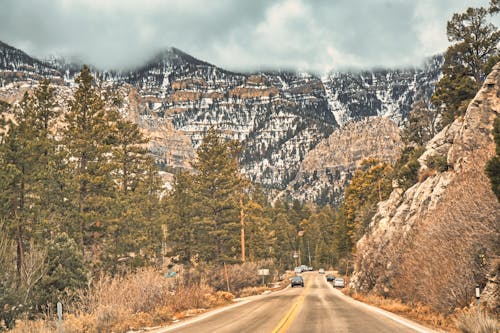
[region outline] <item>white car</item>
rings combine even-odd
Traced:
[[[325,270],[322,268],[321,267],[318,271],[319,274],[325,274]]]
[[[344,288],[345,285],[344,280],[343,278],[338,278],[338,277],[334,279],[333,286],[336,287],[340,288]]]

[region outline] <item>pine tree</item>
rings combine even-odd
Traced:
[[[167,225],[168,227],[167,246],[171,248],[171,255],[177,257],[177,261],[184,264],[188,264],[194,259],[194,255],[197,245],[194,237],[195,233],[194,229],[195,227],[193,223],[195,215],[194,209],[193,178],[188,172],[180,172],[175,175],[174,183],[171,195],[166,199],[167,203]]]
[[[101,96],[89,68],[85,65],[79,75],[74,81],[79,85],[70,104],[69,111],[65,114],[66,126],[64,133],[64,143],[69,158],[73,181],[69,185],[71,192],[70,198],[72,205],[72,220],[77,224],[69,226],[69,230],[78,240],[79,248],[84,254],[84,258],[89,259],[85,252],[90,249],[95,259],[101,250],[100,239],[105,229],[104,223],[109,216],[113,198],[115,193],[112,172],[114,166],[109,162],[112,155],[112,136],[114,132],[111,126],[116,119],[116,114],[106,111],[105,102]]]
[[[3,137],[0,152],[2,163],[0,177],[4,178],[2,196],[2,218],[8,221],[9,229],[17,244],[17,264],[18,282],[22,284],[21,273],[26,245],[33,237],[43,241],[51,229],[44,218],[53,208],[53,201],[45,202],[48,198],[57,198],[57,192],[53,193],[51,191],[55,186],[54,166],[58,165],[60,157],[56,152],[56,141],[50,131],[50,127],[59,114],[56,110],[55,93],[54,88],[50,87],[49,82],[45,80],[35,90],[32,97],[26,92],[19,104],[12,111],[14,120],[4,125],[6,133]]]
[[[195,251],[199,258],[207,262],[226,262],[237,261],[240,253],[240,213],[239,194],[240,180],[235,153],[236,145],[232,142],[224,142],[215,130],[210,128],[197,151],[198,159],[193,165],[197,172],[193,182],[194,192],[194,210],[196,214],[194,221],[194,239],[198,245]]]
[[[277,263],[279,267],[293,267],[296,265],[296,261],[293,257],[294,253],[299,250],[298,233],[297,227],[296,227],[290,223],[288,214],[288,204],[281,202],[277,202],[274,207],[272,223],[273,235],[276,239],[274,243],[274,252],[276,256]]]
[[[87,286],[88,273],[84,263],[82,255],[75,241],[64,233],[60,233],[53,239],[48,244],[46,271],[41,280],[36,286],[34,292],[34,304],[41,310],[47,311],[46,306],[50,305],[54,306],[57,302],[63,299],[70,302],[76,300],[78,291],[82,290]]]
[[[116,119],[111,123],[106,141],[110,146],[112,153],[108,161],[109,171],[112,176],[116,190],[113,197],[113,204],[109,211],[109,217],[102,229],[102,262],[106,265],[108,270],[115,271],[117,261],[126,262],[129,269],[144,265],[157,254],[156,244],[154,240],[158,237],[158,224],[160,181],[158,177],[158,171],[145,146],[147,140],[140,131],[139,126],[115,114]],[[116,100],[108,96],[112,100]]]
[[[412,106],[408,121],[405,124],[402,135],[402,138],[406,145],[411,145],[415,144],[419,146],[422,146],[435,136],[440,129],[438,122],[438,117],[439,113],[435,110],[429,109],[430,101],[426,99],[422,99],[415,102]]]
[[[496,13],[495,1],[491,2],[490,10],[483,8],[468,8],[465,13],[455,14],[447,25],[448,40],[455,43],[446,50],[445,61],[442,67],[443,77],[437,84],[432,99],[433,104],[442,111],[442,126],[446,126],[459,116],[464,114],[469,102],[474,96],[494,63],[500,60],[498,45],[500,41],[500,32],[494,24],[487,22],[487,16]]]
[[[272,225],[271,208],[268,203],[265,194],[258,188],[252,190],[250,194],[244,202],[245,224],[246,248],[248,255],[249,261],[257,261],[263,259],[268,259],[274,257],[273,249],[276,241],[276,236],[272,229]]]
[[[367,159],[361,163],[360,169],[356,171],[350,183],[345,192],[345,216],[349,230],[353,243],[360,239],[367,229],[372,216],[374,215],[377,203],[387,198],[392,190],[392,177],[393,171],[392,167],[388,164],[375,159]]]

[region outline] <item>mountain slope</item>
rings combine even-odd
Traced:
[[[375,158],[394,163],[399,156],[402,146],[399,129],[393,121],[384,117],[368,117],[361,120],[350,122],[332,134],[307,153],[301,164],[297,175],[287,188],[283,195],[302,201],[313,202],[320,204],[331,203],[335,205],[340,204],[343,198],[344,189],[348,184],[352,176],[363,160],[370,158]]]
[[[486,275],[491,268],[495,275],[498,271],[498,241],[500,237],[500,204],[491,190],[489,180],[485,173],[485,164],[496,152],[491,132],[493,121],[500,112],[500,62],[495,67],[474,99],[470,104],[464,117],[458,119],[446,128],[427,144],[426,151],[419,160],[422,166],[420,177],[421,181],[403,193],[400,189],[395,189],[388,200],[379,204],[377,213],[370,223],[371,231],[358,242],[356,270],[352,283],[355,288],[364,292],[373,292],[413,302],[418,301],[445,312],[466,305],[471,301],[476,283],[482,288],[487,284]],[[442,172],[430,170],[425,162],[433,158],[446,158],[449,170]],[[498,306],[499,284],[492,283],[493,297],[481,299],[493,306]]]
[[[406,116],[414,100],[420,96],[428,97],[439,73],[437,64],[442,60],[438,56],[421,68],[404,70],[388,70],[358,73],[334,73],[322,79],[309,73],[273,72],[247,74],[230,72],[195,58],[175,48],[169,48],[155,56],[143,66],[129,71],[94,71],[104,87],[110,87],[123,98],[122,114],[137,122],[151,139],[150,148],[165,171],[190,168],[196,149],[209,128],[216,127],[228,138],[241,141],[244,147],[240,160],[241,169],[253,181],[261,184],[269,190],[284,191],[292,181],[296,190],[289,192],[290,196],[301,199],[316,198],[318,194],[299,196],[305,178],[311,188],[342,187],[340,183],[323,182],[315,185],[316,179],[310,177],[295,179],[307,154],[339,128],[339,124],[361,120],[370,116],[382,116],[400,123]],[[21,95],[18,86],[31,87],[34,81],[49,76],[61,89],[61,98],[70,97],[77,66],[66,63],[63,59],[46,63],[32,58],[21,51],[2,44],[0,76],[0,98],[11,102]],[[349,165],[343,167],[350,170],[358,161],[349,161]],[[339,201],[337,195],[332,203]]]
[[[8,45],[0,41],[0,86],[4,86],[9,83],[15,81],[30,79],[38,80],[44,77],[61,77],[60,72],[53,66],[50,63],[41,61],[31,57],[22,51]]]

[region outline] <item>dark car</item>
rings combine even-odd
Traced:
[[[326,280],[329,282],[331,282],[335,280],[335,276],[333,274],[329,274],[326,276]]]
[[[291,287],[293,288],[295,286],[300,286],[304,287],[304,281],[302,277],[303,276],[294,276],[296,277],[292,277],[291,282]]]

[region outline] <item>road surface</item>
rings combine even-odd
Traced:
[[[354,332],[365,333],[396,332],[400,333],[429,332],[433,331],[410,321],[384,311],[353,300],[332,287],[331,283],[326,282],[325,275],[314,272],[304,273],[305,287],[289,288],[263,296],[252,297],[225,308],[213,311],[192,319],[164,328],[154,331],[156,333],[190,332],[197,333],[207,332],[226,333],[252,333],[261,332],[270,333],[287,332],[291,333],[328,332]]]

